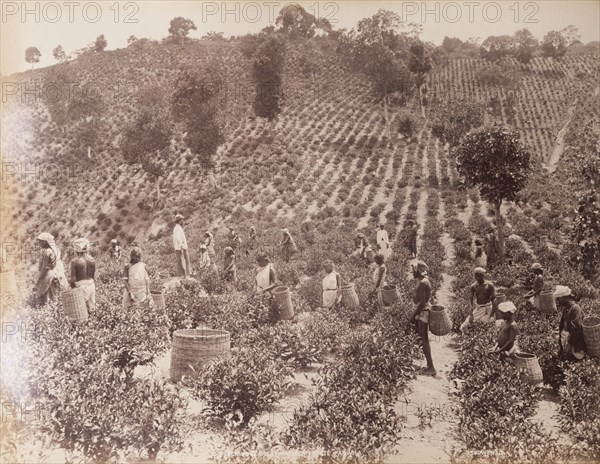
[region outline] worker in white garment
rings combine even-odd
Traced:
[[[185,234],[183,228],[183,222],[184,218],[181,214],[177,214],[175,217],[176,224],[173,230],[173,245],[176,255],[177,276],[182,276],[186,278],[190,277],[192,272],[191,269],[191,265],[188,250],[188,246]]]
[[[380,228],[377,232],[376,236],[377,240],[377,245],[378,251],[384,258],[386,260],[388,259],[391,252],[389,237],[387,232],[384,227],[384,224],[380,224]]]
[[[326,260],[323,265],[324,269],[327,273],[322,281],[322,308],[332,308],[341,301],[341,285],[342,284],[340,275],[335,270],[335,266],[331,260]]]

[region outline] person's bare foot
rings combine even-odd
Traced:
[[[437,373],[434,367],[428,367],[423,369],[422,369],[420,373],[422,375],[436,376]]]

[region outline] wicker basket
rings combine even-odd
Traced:
[[[294,316],[294,311],[291,299],[291,294],[289,288],[285,286],[279,286],[272,289],[271,293],[272,293],[276,304],[279,310],[277,316],[277,320],[291,320]]]
[[[587,354],[596,357],[600,357],[600,317],[588,317],[583,319],[582,324],[584,340]]]
[[[16,294],[18,291],[17,283],[14,271],[10,270],[12,271],[8,271],[0,273],[0,294],[6,295],[11,294]]]
[[[166,306],[165,305],[165,298],[163,293],[161,292],[151,292],[151,296],[155,305],[158,310],[164,310]]]
[[[398,300],[398,296],[397,289],[395,285],[385,285],[381,290],[383,305],[388,306],[394,303]]]
[[[373,263],[374,261],[375,254],[373,250],[367,250],[366,253],[366,258],[368,263]]]
[[[552,291],[542,291],[539,296],[540,300],[540,305],[542,313],[547,314],[552,314],[556,312],[557,308],[554,296]]]
[[[83,291],[79,288],[72,289],[61,292],[61,301],[66,315],[69,319],[77,321],[86,321],[88,318],[88,313]]]
[[[433,305],[429,312],[429,329],[431,333],[437,336],[442,336],[446,335],[451,332],[452,326],[452,322],[450,318],[447,310],[444,306],[440,305]]]
[[[173,337],[170,372],[172,381],[177,382],[185,375],[190,376],[196,375],[200,366],[210,361],[219,357],[228,355],[230,351],[230,336],[229,332],[204,328],[197,329],[184,329],[175,331]]]
[[[344,307],[350,309],[358,309],[360,306],[359,300],[356,291],[354,283],[350,283],[345,285],[342,285],[341,290],[341,302]]]
[[[524,372],[529,379],[531,383],[537,384],[543,381],[543,374],[537,358],[534,354],[527,353],[521,352],[516,352],[514,360],[515,364],[518,369]]]

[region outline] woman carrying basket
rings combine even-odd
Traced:
[[[322,281],[322,308],[331,308],[337,305],[341,299],[341,286],[342,284],[340,275],[336,272],[334,264],[331,260],[326,260],[323,265],[324,268],[327,273]]]
[[[266,294],[270,297],[272,296],[270,291],[277,286],[277,276],[274,267],[267,255],[260,255],[257,259],[259,269],[255,278],[255,292],[259,294]]]

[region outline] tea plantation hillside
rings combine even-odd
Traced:
[[[175,210],[197,217],[205,227],[245,212],[290,217],[297,213],[328,217],[337,209],[351,226],[363,227],[371,220],[389,219],[400,176],[399,168],[407,168],[400,158],[406,150],[422,149],[398,134],[398,120],[404,114],[418,114],[415,103],[393,110],[388,139],[382,106],[371,95],[371,84],[364,75],[347,70],[336,53],[335,42],[323,38],[286,44],[283,111],[271,124],[253,115],[252,104],[254,97],[250,60],[241,53],[238,42],[193,41],[180,46],[141,39],[124,49],[99,53],[87,52],[72,62],[11,76],[7,81],[17,83],[19,94],[5,96],[2,124],[2,154],[4,162],[17,163],[18,168],[5,169],[3,187],[3,234],[17,241],[44,228],[58,235],[85,233],[97,242],[119,237],[124,242],[162,235]],[[540,162],[550,163],[562,128],[568,139],[581,128],[580,118],[596,118],[598,58],[589,54],[556,60],[539,57],[520,67],[517,78],[508,85],[482,80],[479,72],[488,65],[481,59],[455,59],[429,76],[430,103],[452,98],[474,99],[486,105],[492,118],[514,126]],[[165,167],[167,174],[161,182],[164,203],[153,205],[155,181],[136,165],[126,165],[118,145],[125,126],[134,119],[140,101],[153,94],[169,100],[180,69],[201,69],[216,62],[223,82],[221,121],[227,142],[218,149],[216,172],[218,190],[212,190],[195,156],[183,148],[181,135],[173,141],[174,155]],[[94,89],[101,91],[105,107],[100,115],[87,118],[98,130],[94,140],[87,143],[76,124],[58,124],[46,103],[51,99],[40,90],[47,83],[70,83],[75,90]],[[530,195],[547,204],[553,197],[545,170],[537,171],[545,179],[542,193],[535,175]],[[558,203],[571,206],[577,196],[569,194]],[[62,85],[62,93],[53,101],[69,98],[68,85]],[[568,166],[576,178],[579,161]],[[423,129],[421,117],[415,116],[418,131]],[[190,206],[195,202],[202,205],[202,212]],[[26,89],[38,89],[32,98]],[[558,179],[565,168],[559,162]],[[312,62],[309,73],[304,64]]]

